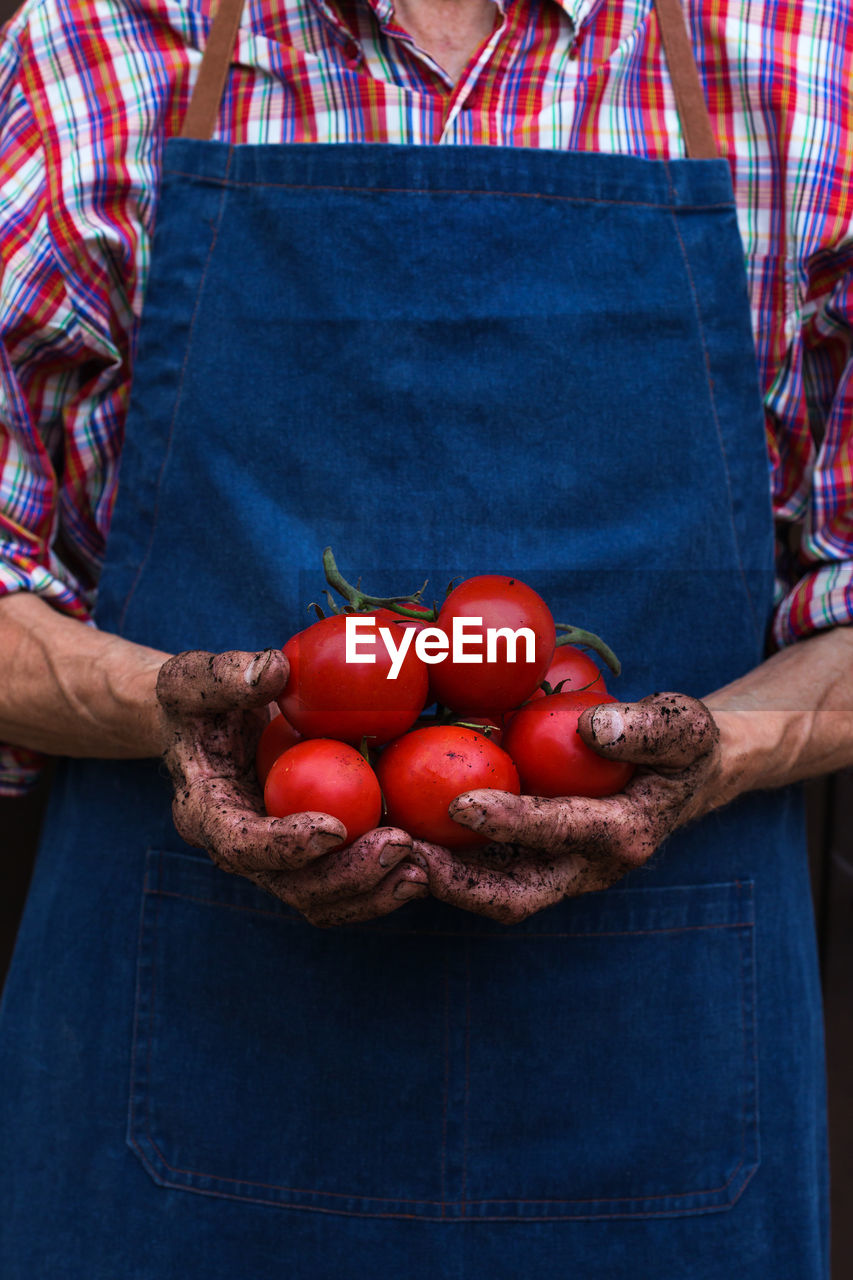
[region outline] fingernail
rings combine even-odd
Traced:
[[[421,897],[426,896],[427,886],[423,882],[403,881],[394,888],[393,895],[395,899],[403,901],[412,899],[416,897]]]
[[[267,652],[259,655],[249,665],[244,674],[244,681],[249,685],[257,684],[262,678],[272,659],[272,652]]]
[[[597,709],[593,714],[591,723],[593,734],[598,744],[605,746],[614,745],[624,734],[624,722],[621,713],[612,706],[604,706]]]
[[[450,808],[450,814],[453,819],[461,822],[464,826],[476,831],[481,829],[488,820],[488,813],[485,807],[481,804],[469,801],[454,801]]]
[[[378,857],[379,864],[383,867],[389,867],[394,866],[400,861],[404,854],[410,852],[409,846],[401,843],[397,843],[387,842],[383,847]]]

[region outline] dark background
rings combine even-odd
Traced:
[[[832,1280],[848,1280],[853,1274],[853,1006],[850,977],[853,972],[853,769],[808,785],[810,854],[813,892],[823,980],[828,1062],[833,1225]],[[0,983],[5,974],[31,870],[37,834],[49,787],[48,777],[33,795],[18,800],[0,799]],[[18,8],[16,0],[0,0],[0,23]]]

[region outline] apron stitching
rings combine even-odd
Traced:
[[[463,1118],[463,1138],[461,1190],[459,1205],[462,1217],[467,1216],[467,1170],[469,1139],[470,1068],[471,1018],[471,981],[470,940],[465,946],[465,1072]]]
[[[156,950],[154,944],[159,932],[159,926],[161,902],[158,898],[154,917],[151,956],[148,1031],[148,1047],[146,1073],[146,1081],[150,1082],[152,1075],[152,1058],[154,1041],[153,1026],[157,992],[156,981],[157,977]],[[145,1111],[145,1125],[144,1132],[151,1146],[168,1169],[168,1163],[153,1138],[150,1131],[151,1119],[151,1092],[150,1087],[147,1093]]]
[[[750,967],[752,971],[753,983],[755,976],[754,953],[754,928],[748,938],[741,933],[741,1005],[744,1072],[750,1059],[747,1026],[747,1005],[750,994],[749,985]],[[742,1129],[742,1153],[739,1168],[745,1163],[747,1154],[747,1136],[749,1101],[753,1097],[754,1125],[756,1143],[755,1166],[759,1163],[758,1142],[758,1123],[757,1100],[755,1095],[756,1079],[756,1043],[753,1035],[752,1050],[753,1073],[750,1080],[744,1080]],[[736,887],[740,897],[740,882]],[[751,967],[749,961],[751,955],[752,961]]]
[[[752,595],[743,564],[740,541],[734,519],[731,478],[727,455],[721,433],[709,357],[701,311],[690,262],[681,233],[676,209],[671,206],[672,220],[684,263],[699,329],[704,361],[707,386],[714,424],[723,464],[728,498],[728,511],[739,573],[749,606],[755,637],[761,643],[763,638]]]
[[[321,1196],[326,1199],[357,1200],[369,1200],[381,1203],[419,1204],[438,1207],[442,1209],[441,1217],[448,1222],[443,1210],[451,1203],[423,1197],[384,1197],[362,1192],[336,1192],[235,1178],[170,1164],[147,1130],[145,1136],[165,1169],[172,1174],[182,1174],[212,1182],[222,1182],[239,1186],[254,1187],[303,1195]],[[603,1196],[566,1199],[557,1197],[494,1197],[472,1200],[459,1199],[463,1215],[466,1207],[478,1205],[523,1204],[563,1204],[570,1205],[635,1203],[645,1201],[671,1200],[716,1195],[725,1192],[745,1163],[742,1156],[738,1164],[724,1183],[712,1188],[700,1188],[679,1192],[668,1192],[622,1197]],[[668,1215],[666,1210],[654,1211],[638,1211],[633,1215],[612,1214],[599,1216],[654,1216],[658,1214]],[[329,1209],[328,1212],[352,1212],[360,1216],[379,1216],[366,1211]],[[258,1198],[234,1193],[237,1199],[254,1200]],[[322,1210],[323,1206],[296,1206]],[[215,1190],[208,1194],[227,1194]],[[688,1213],[693,1210],[681,1210]]]
[[[534,1222],[606,1221],[649,1220],[662,1218],[693,1217],[708,1213],[725,1212],[736,1204],[745,1189],[746,1182],[731,1202],[695,1209],[681,1209],[603,1213],[495,1215],[484,1214],[473,1217],[438,1218],[410,1212],[384,1212],[342,1209],[313,1205],[293,1204],[263,1197],[246,1196],[232,1192],[185,1186],[181,1184],[160,1183],[166,1186],[195,1194],[276,1208],[291,1208],[299,1211],[346,1217],[411,1221],[425,1224],[442,1222],[449,1226],[491,1222],[527,1224]]]
[[[447,1154],[447,1131],[450,1085],[450,968],[449,957],[445,949],[444,964],[445,969],[444,994],[444,1089],[443,1098],[440,1177],[441,1215],[444,1219],[447,1205],[446,1178]]]
[[[753,1067],[751,1080],[752,1106],[755,1119],[755,1159],[756,1167],[760,1162],[761,1155],[760,1100],[760,1083],[758,1053],[758,1033],[757,1016],[758,1012],[757,983],[758,976],[756,950],[756,930],[752,929],[749,939],[749,956],[744,948],[744,965],[745,971],[743,984],[745,992],[747,988],[747,981],[751,977],[749,988],[751,998],[752,1060]]]
[[[235,179],[215,178],[195,173],[186,173],[179,169],[173,169],[169,171],[175,177],[196,179],[200,182],[223,188],[229,187],[253,191],[267,189],[279,191],[338,191],[352,195],[433,196],[490,196],[501,199],[556,201],[563,204],[611,204],[628,209],[660,209],[670,211],[674,206],[667,200],[621,200],[615,196],[563,196],[547,194],[540,191],[508,191],[460,187],[367,187],[297,182],[240,182]],[[675,206],[680,213],[702,213],[717,209],[731,211],[732,205],[730,200],[717,200],[710,204],[680,204]]]
[[[134,1136],[136,1115],[137,1055],[140,1045],[143,999],[142,989],[143,983],[143,967],[141,963],[137,966],[134,1006],[134,1021],[132,1045],[128,1115],[127,1140],[144,1162],[144,1156]],[[141,958],[142,950],[142,941],[145,933],[147,893],[150,867],[146,867],[137,938],[137,953]],[[162,859],[158,859],[157,868],[157,879],[159,884]],[[149,1044],[151,1039],[150,1013],[149,1012],[148,1031]]]
[[[224,208],[226,189],[224,185],[206,261],[199,280],[192,314],[190,318],[184,355],[179,375],[170,424],[155,489],[148,543],[120,611],[117,626],[118,631],[123,630],[129,607],[147,565],[153,547],[159,512],[159,497],[171,452],[172,443],[182,397],[183,387],[191,350],[193,333],[207,276],[220,230]],[[226,175],[230,170],[233,148],[229,148]]]
[[[666,177],[669,196],[669,204],[670,208],[675,208],[677,204],[677,200],[675,186],[669,161],[664,157],[662,162],[664,166],[664,170]]]
[[[489,934],[467,931],[457,931],[385,929],[372,931],[351,926],[347,932],[376,936],[413,937],[450,937],[496,941],[519,942],[547,939],[572,939],[601,937],[642,936],[672,933],[754,927],[754,918],[721,923],[691,924],[639,929],[571,931],[513,934]],[[240,911],[263,916],[296,925],[301,924],[301,919],[290,917],[273,909],[246,906],[215,899],[205,899],[168,890],[145,890],[153,895],[184,901],[194,902],[200,905]]]
[[[575,1198],[568,1200],[556,1197],[466,1199],[470,1080],[470,946],[466,950],[466,998],[465,1081],[463,1124],[464,1133],[462,1175],[462,1192],[459,1203],[461,1218],[470,1220],[467,1210],[471,1205],[528,1204],[565,1204],[569,1205],[634,1203],[639,1201],[665,1200],[722,1194],[732,1182],[745,1162],[747,1101],[745,1097],[742,1124],[742,1152],[740,1161],[724,1183],[714,1188],[693,1189],[683,1192],[670,1192],[648,1196]],[[173,1175],[182,1175],[247,1187],[259,1187],[297,1194],[317,1195],[332,1199],[366,1199],[387,1203],[435,1205],[441,1208],[441,1218],[446,1221],[457,1220],[447,1218],[445,1212],[447,1206],[442,1185],[442,1200],[434,1201],[427,1198],[379,1197],[358,1192],[340,1193],[236,1179],[169,1164],[150,1132],[150,1108],[146,1106],[144,1135],[163,1167]],[[624,931],[620,934],[605,933],[600,935],[579,934],[527,935],[533,937],[641,936],[648,933],[684,932],[696,929],[749,928],[754,951],[754,925],[731,924],[727,925],[690,926],[682,929]],[[151,1079],[151,1057],[153,1050],[153,1024],[156,996],[156,963],[153,948],[150,970],[147,1026],[148,1046],[146,1082]],[[742,975],[741,1007],[744,1055],[747,1049],[746,1028],[746,1004],[748,969],[748,955],[743,936],[741,941]],[[679,1210],[668,1211],[638,1211],[634,1213],[596,1214],[596,1218],[609,1218],[671,1216]],[[423,1218],[420,1214],[380,1214],[367,1212],[327,1209],[317,1206],[298,1206],[324,1212],[342,1212],[350,1216],[383,1216]],[[263,1201],[259,1197],[195,1188],[189,1188],[204,1194],[223,1195],[234,1199],[279,1205],[282,1201]],[[184,897],[165,892],[156,892],[158,900],[153,921],[153,936],[157,936],[160,914],[160,897]],[[131,1084],[131,1118],[133,1113],[133,1087],[135,1083],[136,1043],[134,1043]],[[134,1140],[128,1140],[148,1168],[150,1163]],[[542,1221],[555,1220],[564,1215],[542,1215]],[[538,1217],[525,1215],[518,1221],[535,1221]],[[158,863],[158,884],[161,879],[162,859]],[[495,1220],[512,1221],[511,1217],[500,1216]]]

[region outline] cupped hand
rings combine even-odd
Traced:
[[[462,794],[449,806],[453,818],[490,839],[491,844],[459,854],[416,840],[414,848],[428,860],[430,893],[449,904],[512,924],[564,899],[611,886],[628,872],[643,865],[672,831],[711,807],[720,765],[719,729],[703,702],[678,693],[659,693],[635,703],[609,703],[586,709],[578,722],[582,738],[601,755],[637,764],[637,771],[621,793],[599,799],[572,797],[548,799],[481,789]]]
[[[178,832],[187,843],[204,849],[220,868],[243,875],[297,910],[318,927],[345,924],[387,915],[411,899],[428,895],[423,859],[412,851],[412,838],[402,830],[380,827],[341,849],[346,832],[342,823],[326,813],[306,812],[283,818],[267,817],[254,765],[256,745],[270,714],[269,705],[283,690],[289,673],[286,659],[279,650],[267,650],[256,653],[191,651],[178,654],[163,663],[157,678],[157,695],[162,717],[165,746],[164,759],[174,784],[173,817]]]

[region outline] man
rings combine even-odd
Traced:
[[[201,12],[25,9],[7,39],[4,385],[10,545],[0,622],[10,673],[0,732],[19,747],[80,757],[61,777],[4,1010],[14,1196],[8,1247],[12,1275],[210,1274],[461,1275],[724,1275],[826,1274],[818,1000],[796,798],[770,789],[853,760],[845,470],[849,415],[844,318],[850,290],[842,96],[850,19],[833,5],[689,11],[712,117],[709,122],[680,23],[664,5],[275,7],[251,15],[230,58],[237,5],[209,38]],[[624,794],[601,802],[462,795],[453,813],[510,852],[462,857],[384,829],[336,853],[343,828],[323,815],[266,820],[250,777],[252,745],[287,672],[274,646],[299,626],[315,552],[329,541],[363,572],[507,570],[532,579],[558,613],[604,633],[626,662],[624,702],[581,723],[595,749],[642,766]],[[763,661],[773,605],[767,441],[782,532],[808,509],[798,578],[783,587],[772,619],[779,652]],[[164,755],[176,784],[174,837],[157,765],[107,762]],[[111,521],[131,362],[136,373],[115,516]],[[745,248],[764,406],[761,414],[742,268]],[[98,585],[98,630],[82,626]],[[186,847],[204,847],[231,879]]]

